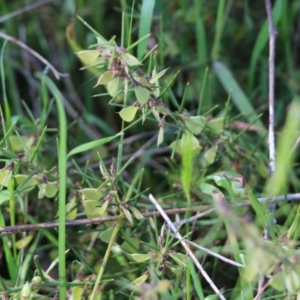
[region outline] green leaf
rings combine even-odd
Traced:
[[[26,137],[14,135],[13,135],[8,137],[9,141],[11,147],[13,151],[18,152],[22,151],[23,150],[27,147],[29,150],[33,144],[35,140],[35,138],[33,137]]]
[[[98,86],[99,85],[108,85],[113,79],[113,75],[111,71],[107,71],[102,74],[101,75],[98,80],[95,86],[94,87]]]
[[[39,185],[39,188],[38,199],[40,199],[44,198],[46,189],[46,184],[43,184]]]
[[[75,53],[78,57],[85,65],[89,65],[96,61],[100,54],[100,51],[98,50],[85,50]]]
[[[163,70],[157,74],[153,76],[152,77],[149,82],[149,83],[153,84],[154,83],[158,83],[159,78],[163,76],[169,68]]]
[[[119,113],[121,118],[126,122],[130,122],[134,119],[136,114],[138,110],[138,107],[134,106],[129,106],[131,107],[123,108]]]
[[[128,210],[123,207],[122,208],[122,209],[124,213],[127,220],[133,225],[133,219],[131,214],[129,210]]]
[[[107,88],[108,92],[111,97],[116,97],[120,92],[124,84],[124,77],[115,77],[108,83]]]
[[[11,181],[12,177],[12,171],[8,169],[2,168],[4,169],[0,169],[0,187],[8,187]]]
[[[139,28],[138,39],[140,39],[150,33],[155,3],[155,0],[143,0],[142,3],[141,8],[140,19],[140,23],[138,27]],[[139,59],[141,59],[145,52],[148,43],[149,37],[139,43],[137,51],[138,55],[137,55]]]
[[[216,155],[218,150],[218,145],[215,145],[211,147],[204,155],[204,157],[208,164],[212,164],[215,160]]]
[[[117,137],[124,134],[121,132],[113,136],[100,139],[80,145],[81,146],[76,147],[69,152],[67,156],[67,158],[69,158],[73,155],[81,153],[86,151],[91,150],[97,147],[99,147],[111,141]]]
[[[141,65],[141,63],[137,58],[132,55],[128,53],[125,53],[121,54],[121,56],[125,62],[126,62],[128,66],[136,66]]]
[[[193,134],[197,135],[201,133],[206,124],[206,118],[202,116],[190,116],[192,117],[185,118],[185,122],[186,126]]]
[[[29,175],[18,174],[14,176],[14,178],[17,184],[17,186],[21,186],[22,192],[28,192],[32,190],[38,185],[38,181],[33,177],[27,176]]]
[[[138,209],[134,207],[130,207],[130,211],[131,211],[135,218],[139,220],[144,219],[144,217]]]
[[[49,182],[44,184],[40,184],[37,186],[41,189],[40,190],[42,189],[41,195],[44,195],[40,199],[44,197],[45,195],[48,198],[52,198],[57,194],[59,187],[57,182]]]
[[[84,198],[88,200],[94,200],[99,201],[103,194],[101,190],[100,189],[92,188],[85,188],[87,189],[82,189],[81,192]]]
[[[76,197],[73,197],[66,205],[66,220],[75,220],[77,215],[77,206]]]
[[[114,227],[111,227],[107,229],[102,232],[101,233],[99,236],[100,239],[104,242],[108,244],[110,241],[112,237],[114,229]]]
[[[269,281],[270,286],[271,286],[275,289],[279,291],[284,291],[285,289],[285,281],[284,283],[285,276],[284,272],[279,272],[272,276]]]
[[[185,135],[187,133],[184,133],[181,139],[176,142],[176,141],[171,143],[170,147],[173,148],[177,147],[176,148],[175,150],[178,154],[182,155],[182,151],[184,150],[187,145]],[[194,155],[200,150],[201,150],[198,139],[193,135],[190,133],[192,137],[191,140],[191,144],[193,155]]]
[[[93,200],[86,200],[82,202],[85,209],[85,212],[88,218],[102,217],[100,216],[104,215],[99,213],[99,212],[101,209],[101,205],[99,201]]]
[[[149,274],[143,274],[143,275],[135,279],[132,283],[137,286],[139,286],[146,282],[146,281],[149,277]]]
[[[132,237],[126,237],[126,240],[122,243],[121,248],[125,251],[130,253],[135,252],[139,249],[140,243],[140,239]]]
[[[150,96],[150,92],[145,88],[141,86],[135,86],[134,89],[135,94],[137,99],[139,103],[143,105],[143,104],[147,103],[148,99],[149,101]]]
[[[14,195],[8,190],[3,189],[1,190],[0,191],[0,206],[11,198]]]
[[[192,139],[193,135],[189,132],[188,131],[183,134],[181,141],[182,156],[181,173],[181,180],[183,188],[185,195],[188,200],[189,203],[190,201],[190,188],[192,179],[193,169],[193,152]]]
[[[220,118],[216,118],[209,120],[211,121],[208,121],[207,125],[212,129],[218,132],[221,132],[223,130],[224,122],[224,117],[218,117]]]
[[[29,245],[29,244],[32,240],[33,239],[33,235],[28,235],[23,238],[17,241],[16,244],[17,249],[23,249]]]
[[[128,255],[135,261],[140,263],[143,262],[150,260],[152,256],[148,254],[143,254],[136,253]]]
[[[164,138],[164,128],[162,125],[159,129],[158,137],[157,142],[157,146],[158,146],[163,142]]]
[[[74,286],[71,288],[71,292],[72,298],[74,300],[81,300],[82,298],[83,293],[84,291],[83,287],[79,286]],[[80,283],[80,281],[79,280],[75,280],[71,283]]]

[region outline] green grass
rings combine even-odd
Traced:
[[[276,99],[275,116],[277,149],[276,170],[272,178],[268,178],[268,27],[264,3],[253,3],[242,1],[122,1],[88,1],[49,3],[6,19],[2,22],[0,66],[1,75],[0,194],[0,295],[9,299],[135,299],[256,299],[259,280],[265,275],[265,286],[261,293],[261,299],[292,299],[300,294],[297,242],[299,238],[298,201],[288,201],[300,188],[297,140],[300,132],[299,126],[298,41],[295,32],[300,6],[297,1],[275,1],[273,8],[274,22],[278,33],[276,48]],[[0,10],[4,16],[23,7],[17,2],[0,0]],[[273,225],[265,196],[276,202],[276,196],[286,196],[278,204],[275,213],[277,223]],[[191,218],[176,228],[184,240],[178,240],[172,222]],[[47,60],[46,64],[23,47],[27,45]],[[269,241],[261,237],[266,225],[271,224]],[[59,72],[68,75],[57,80],[49,63]],[[105,52],[95,52],[97,42]],[[169,217],[159,215],[156,210],[164,210]],[[184,248],[186,242],[192,254]],[[102,53],[105,59],[96,59]],[[233,261],[246,267],[235,266]],[[11,37],[6,41],[5,34]]]

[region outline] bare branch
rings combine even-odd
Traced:
[[[17,16],[24,13],[39,7],[55,1],[56,0],[43,0],[45,1],[40,1],[26,6],[13,12],[12,12],[1,17],[0,18],[0,23],[1,23],[9,19]]]
[[[32,49],[22,42],[13,37],[10,36],[2,32],[0,32],[0,37],[1,37],[6,40],[7,40],[16,44],[34,56],[49,68],[53,73],[56,79],[60,79],[60,77],[64,77],[69,76],[69,75],[65,73],[65,74],[58,72],[47,60],[34,50]]]
[[[171,221],[165,212],[153,196],[150,193],[149,198],[150,200],[154,205],[164,219],[167,223],[169,227],[173,232],[174,233],[176,238],[179,239],[181,244],[193,261],[202,275],[206,280],[207,282],[219,297],[220,299],[225,300],[227,299],[222,295],[221,291],[216,287],[216,286],[197,259],[187,244],[183,239],[183,238]]]

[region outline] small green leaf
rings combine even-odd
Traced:
[[[192,117],[185,118],[185,122],[186,126],[193,134],[197,135],[201,133],[206,124],[206,118],[202,116],[190,116]]]
[[[152,77],[149,82],[149,83],[154,84],[152,83],[157,83],[160,77],[162,77],[166,72],[169,68],[163,70],[157,74],[153,76]]]
[[[183,149],[187,146],[187,142],[186,135],[188,133],[185,132],[180,140],[177,141],[177,144],[176,142],[172,142],[170,146],[171,148],[175,148],[176,147],[175,151],[179,154],[182,155]],[[194,155],[199,151],[201,150],[201,145],[200,147],[199,142],[197,138],[193,135],[192,134],[191,140],[191,144],[193,155]]]
[[[77,215],[77,206],[76,197],[73,197],[66,205],[66,219],[69,220],[75,220]]]
[[[149,101],[150,96],[150,92],[145,88],[141,86],[135,86],[134,89],[135,94],[137,99],[139,102],[139,103],[143,105],[143,104],[147,103],[148,99]]]
[[[124,78],[122,77],[115,77],[108,83],[107,88],[108,92],[110,96],[115,97],[118,95],[122,88],[124,84]]]
[[[211,147],[204,155],[204,157],[208,164],[212,164],[215,160],[216,155],[218,150],[218,145],[215,145]]]
[[[0,187],[8,187],[11,181],[12,177],[12,171],[8,169],[3,168],[3,169],[0,170]]]
[[[145,281],[149,278],[149,274],[143,274],[143,275],[135,279],[132,283],[137,286],[139,286],[143,284],[144,282],[145,284]]]
[[[101,199],[99,198],[101,198],[103,194],[101,190],[100,189],[92,188],[85,188],[87,189],[82,189],[81,192],[85,199],[91,200],[95,200],[97,201]]]
[[[270,286],[271,286],[275,289],[279,291],[284,291],[285,289],[285,281],[284,283],[285,276],[284,272],[279,272],[272,276],[269,281]]]
[[[27,147],[29,149],[31,148],[35,140],[35,138],[33,137],[26,137],[14,135],[13,135],[8,138],[9,140],[10,145],[13,151],[18,152],[22,151],[23,150]]]
[[[18,174],[14,176],[14,178],[17,184],[17,186],[21,186],[22,192],[28,192],[32,190],[37,186],[38,182],[35,178],[25,175],[21,174]]]
[[[94,87],[98,86],[99,85],[108,85],[113,79],[113,75],[111,71],[107,71],[102,74],[101,75],[98,80],[95,86]]]
[[[106,230],[102,232],[101,233],[99,236],[99,237],[103,242],[108,243],[110,242],[114,229],[114,227],[111,227]]]
[[[1,190],[0,191],[0,206],[11,198],[9,197],[11,197],[14,195],[8,190],[3,189]]]
[[[131,237],[127,237],[125,241],[122,243],[121,248],[125,251],[130,253],[135,252],[139,249],[140,243],[140,239]]]
[[[104,144],[109,142],[117,137],[121,135],[123,135],[122,131],[121,133],[116,134],[116,135],[104,138],[89,142],[86,143],[76,147],[69,152],[67,156],[67,158],[68,158],[73,155],[77,154],[90,150],[94,149],[94,148],[102,146]]]
[[[134,66],[141,65],[141,63],[137,58],[132,55],[128,53],[123,53],[121,56],[125,62],[126,62],[128,66]]]
[[[75,53],[78,57],[83,63],[83,64],[87,65],[91,64],[96,61],[100,54],[99,50],[85,50]]]
[[[187,265],[187,258],[184,254],[180,253],[170,253],[170,258],[171,256],[173,260],[179,265],[183,267],[186,267]]]
[[[46,184],[43,184],[39,185],[39,188],[38,199],[40,199],[44,198],[46,189]]]
[[[96,37],[97,41],[98,46],[99,45],[103,45],[108,43],[108,41],[103,37],[98,34]]]
[[[125,216],[129,222],[133,225],[133,219],[131,213],[128,211],[130,210],[128,210],[123,207],[122,209],[125,215]]]
[[[132,257],[131,258],[135,261],[140,263],[143,262],[147,261],[151,259],[151,255],[147,254],[143,254],[136,253],[128,255]]]
[[[126,122],[130,122],[134,119],[136,114],[138,110],[138,107],[134,106],[129,106],[131,107],[123,108],[119,113],[121,118]]]
[[[212,119],[208,122],[208,126],[212,129],[218,132],[222,131],[223,129],[224,121],[224,117],[219,117],[221,118],[216,118]]]
[[[99,210],[99,212],[97,212],[101,215],[104,215],[106,212],[109,202],[110,201],[105,201]]]
[[[157,146],[158,146],[163,142],[164,138],[164,128],[162,125],[159,129],[158,137],[157,142]]]
[[[17,249],[23,249],[29,245],[29,244],[32,240],[33,239],[33,235],[28,235],[23,238],[17,241],[16,244]]]
[[[139,220],[144,219],[143,215],[141,213],[138,209],[134,207],[130,207],[130,211],[131,211],[135,218]]]
[[[83,287],[79,286],[75,286],[71,288],[72,293],[71,291],[72,299],[75,300],[80,300],[82,299],[83,291],[84,291]],[[80,281],[76,280],[74,280],[73,283],[77,283],[76,282],[80,283]]]
[[[43,189],[43,192],[40,194],[44,194],[43,195],[42,199],[45,195],[48,198],[53,198],[56,194],[58,191],[59,187],[57,182],[49,182],[45,184],[40,184],[37,186],[41,189],[39,190]]]
[[[82,202],[85,209],[85,212],[88,218],[102,217],[100,216],[102,216],[99,212],[101,208],[101,205],[99,201],[93,200],[86,200]]]

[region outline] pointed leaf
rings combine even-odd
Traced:
[[[123,207],[122,209],[125,215],[125,216],[129,222],[133,225],[133,219],[131,213],[128,211],[130,210],[128,210]]]
[[[143,262],[147,261],[151,259],[151,255],[147,254],[133,253],[135,254],[132,254],[128,255],[132,257],[131,258],[135,261],[140,263]]]
[[[137,58],[132,55],[128,53],[125,53],[121,55],[121,56],[125,62],[126,62],[128,66],[134,66],[141,65],[141,63]]]
[[[95,86],[94,87],[98,86],[99,85],[108,85],[113,79],[113,75],[111,71],[107,71],[102,74],[101,75],[98,80]]]
[[[85,65],[89,65],[96,61],[100,54],[99,50],[85,50],[75,53],[78,57]]]
[[[31,177],[26,175],[20,174],[18,174],[14,176],[14,178],[17,184],[17,186],[21,186],[22,193],[23,192],[28,192],[32,190],[37,186],[38,182],[34,177]]]
[[[204,155],[204,157],[206,160],[208,164],[212,164],[215,161],[216,153],[217,155],[218,145],[215,145],[209,149]]]
[[[120,111],[119,113],[121,118],[126,122],[130,122],[134,119],[136,114],[138,110],[138,107],[134,106],[130,106],[130,107],[125,108]]]
[[[143,274],[143,275],[135,279],[132,283],[136,285],[137,286],[139,286],[146,282],[146,281],[149,277],[149,274]]]
[[[92,188],[88,188],[81,190],[81,192],[85,199],[90,200],[95,200],[97,201],[101,199],[99,198],[101,198],[103,194],[101,190],[100,189]]]
[[[17,249],[23,249],[29,245],[29,244],[32,240],[33,239],[33,235],[28,235],[23,238],[17,241],[16,244]]]
[[[107,88],[108,92],[110,96],[115,97],[119,94],[124,84],[124,78],[122,77],[115,77],[108,83]]]
[[[158,137],[157,142],[157,146],[158,146],[163,142],[164,138],[164,128],[162,125],[159,129]]]
[[[3,189],[1,190],[0,191],[0,206],[11,198],[9,197],[11,197],[14,195],[8,190]]]
[[[152,77],[149,82],[149,83],[154,84],[152,83],[157,83],[160,77],[162,77],[166,72],[169,68],[163,70],[157,74],[153,76]]]
[[[131,211],[135,218],[139,220],[144,219],[144,217],[138,209],[134,207],[130,207],[130,211]]]
[[[0,187],[8,187],[11,181],[12,177],[12,171],[8,169],[3,168],[3,169],[0,170]]]
[[[137,86],[135,87],[134,88],[135,94],[137,99],[139,102],[139,103],[143,105],[143,104],[147,103],[148,99],[149,101],[150,96],[150,92],[145,88],[141,86]]]
[[[104,138],[94,141],[83,144],[77,147],[76,147],[68,153],[67,158],[68,158],[73,155],[81,153],[86,151],[91,150],[97,147],[99,147],[111,141],[117,137],[123,134],[124,133],[119,133],[113,136]]]
[[[76,199],[74,196],[66,205],[66,219],[69,220],[75,220],[77,215],[77,204]]]
[[[222,131],[223,129],[224,121],[224,117],[219,117],[221,118],[216,118],[212,119],[208,122],[208,126],[214,130],[218,132]]]
[[[128,238],[122,243],[121,248],[125,251],[130,253],[135,252],[139,249],[140,243],[140,239],[132,237],[131,237],[129,238]]]
[[[102,232],[101,233],[99,236],[99,237],[103,242],[108,243],[110,242],[114,229],[114,227],[111,227],[106,230]]]
[[[206,123],[206,118],[202,116],[190,116],[192,117],[185,118],[185,122],[186,126],[192,133],[196,135],[200,134],[204,127],[205,127]]]

